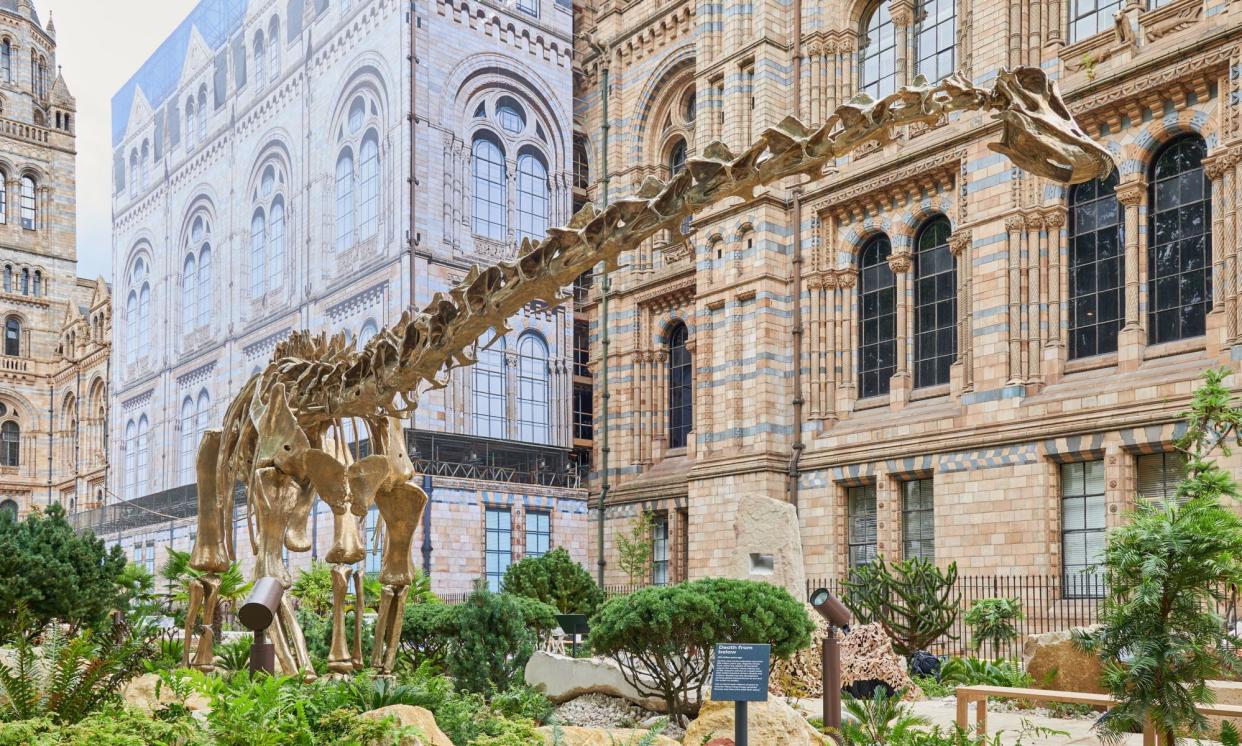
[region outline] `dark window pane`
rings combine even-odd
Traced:
[[[1071,359],[1116,351],[1117,331],[1124,320],[1120,294],[1113,291],[1122,283],[1124,275],[1121,226],[1115,192],[1118,177],[1115,172],[1104,180],[1097,180],[1077,187],[1071,191],[1069,236],[1070,256],[1070,308],[1069,329]]]
[[[948,382],[948,370],[956,355],[956,266],[947,244],[951,229],[948,219],[939,216],[926,223],[917,234],[914,260],[915,284],[915,334],[918,341],[915,351],[915,387],[944,384]]]

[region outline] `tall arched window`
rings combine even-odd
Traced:
[[[269,289],[283,286],[283,272],[285,257],[285,211],[283,199],[277,197],[272,204],[268,234],[267,271]]]
[[[201,142],[206,143],[207,139],[207,119],[208,113],[207,90],[205,84],[200,87],[198,101],[197,118],[198,126],[198,137]]]
[[[183,332],[188,334],[196,327],[198,314],[197,309],[197,263],[195,257],[192,253],[186,256],[183,266],[181,295]]]
[[[1155,344],[1199,336],[1205,333],[1206,315],[1211,303],[1211,186],[1201,163],[1207,149],[1204,140],[1196,134],[1173,139],[1154,159],[1149,186],[1149,229],[1148,272],[1149,344]]]
[[[150,159],[151,155],[149,141],[144,140],[141,149],[140,184],[142,189],[146,189],[149,183],[150,165]]]
[[[187,484],[194,481],[195,471],[196,422],[194,401],[192,396],[186,396],[183,400],[181,407],[180,420],[180,483]]]
[[[505,343],[503,337],[498,339],[488,349],[480,350],[478,354],[478,361],[473,367],[473,417],[475,434],[482,437],[503,438],[507,437],[507,418],[506,413],[507,391],[505,365]]]
[[[0,511],[10,516],[13,520],[17,520],[19,511],[18,503],[11,499],[7,499],[0,503]]]
[[[12,46],[9,40],[5,39],[0,45],[0,74],[5,82],[12,83]]]
[[[195,118],[195,100],[192,94],[187,99],[185,103],[184,114],[185,121],[184,128],[184,139],[187,150],[193,146],[194,142]]]
[[[1122,227],[1115,190],[1118,183],[1117,170],[1107,177],[1072,186],[1069,197],[1069,357],[1073,359],[1114,352],[1118,350],[1118,335],[1124,321],[1124,255]]]
[[[138,452],[137,423],[131,419],[126,424],[124,445],[125,449],[124,466],[124,484],[123,491],[124,499],[131,500],[137,497],[138,483],[137,468]]]
[[[197,322],[200,327],[206,326],[210,321],[212,296],[211,287],[211,249],[209,244],[204,244],[199,256],[197,284],[197,311],[198,315]]]
[[[21,224],[23,229],[32,230],[36,229],[36,187],[34,179],[28,175],[24,175],[20,181],[21,217]]]
[[[270,22],[268,34],[269,66],[271,76],[274,81],[279,79],[280,67],[280,50],[281,46],[279,40],[279,20],[274,16]]]
[[[682,138],[678,138],[670,151],[668,165],[671,176],[675,176],[685,169],[687,157],[687,142]]]
[[[891,18],[887,2],[880,2],[870,13],[863,25],[863,35],[860,41],[858,81],[860,90],[873,98],[878,99],[895,92],[898,84],[896,71],[897,51],[896,30]]]
[[[693,426],[693,378],[692,361],[688,346],[688,329],[685,323],[678,322],[670,329],[667,342],[668,348],[668,448],[686,448],[689,433]]]
[[[138,151],[135,149],[131,151],[130,160],[130,197],[133,198],[137,196],[139,190],[140,180],[140,168]]]
[[[536,242],[541,241],[547,233],[549,205],[549,188],[547,170],[540,156],[527,152],[519,155],[517,166],[518,222],[518,231],[517,238],[519,243],[526,237]]]
[[[265,291],[264,261],[264,255],[266,248],[266,218],[261,207],[252,215],[251,230],[250,269],[250,286],[252,298],[259,298],[263,296]]]
[[[42,273],[40,270],[36,270],[33,274],[33,286],[32,293],[34,297],[42,297],[43,293],[43,288]]]
[[[150,293],[149,272],[144,258],[139,257],[135,262],[129,278],[130,291],[127,296],[126,315],[126,337],[127,360],[131,365],[148,352],[150,344]]]
[[[886,235],[880,234],[869,240],[862,250],[860,258],[860,279],[859,356],[858,367],[860,398],[889,394],[890,380],[896,369],[896,296],[895,277],[887,261],[891,251],[891,243]]]
[[[15,316],[10,316],[5,319],[4,332],[4,354],[7,356],[20,356],[21,352],[21,347],[22,325],[20,319]]]
[[[336,200],[336,245],[337,251],[345,251],[353,245],[353,158],[352,151],[346,147],[340,154],[337,161],[335,190]]]
[[[8,176],[7,172],[0,170],[0,224],[7,224],[8,201],[7,186]]]
[[[27,268],[23,268],[21,272],[21,295],[30,295],[30,270]]]
[[[1113,27],[1115,14],[1120,10],[1123,4],[1123,0],[1071,0],[1069,25],[1070,29],[1070,44],[1082,40]]]
[[[575,133],[573,141],[574,187],[585,189],[590,186],[589,141],[583,133]]]
[[[263,34],[261,30],[256,32],[253,45],[254,59],[254,79],[257,88],[262,88],[266,83],[265,60],[265,48]]]
[[[490,133],[479,133],[475,138],[473,145],[473,232],[494,241],[505,241],[507,231],[507,175],[503,149]]]
[[[195,447],[196,450],[210,424],[210,397],[206,389],[200,391],[196,401],[195,412]]]
[[[20,426],[16,421],[8,420],[0,425],[0,465],[11,467],[21,466],[21,435]]]
[[[360,241],[374,237],[378,230],[379,182],[378,135],[375,130],[369,130],[364,137],[360,148],[359,177],[359,212],[358,231]]]
[[[140,497],[141,491],[145,486],[149,478],[149,443],[148,420],[145,414],[140,417],[138,422],[136,443],[137,449],[135,495]]]
[[[357,347],[360,349],[372,338],[378,333],[378,327],[376,323],[373,319],[368,319],[363,325],[360,330],[357,339]]]
[[[531,443],[550,443],[549,424],[549,391],[548,348],[542,339],[534,334],[526,334],[519,340],[518,413],[519,439]]]
[[[931,82],[938,81],[955,71],[956,24],[955,13],[956,0],[923,0],[919,3],[915,30],[916,74],[922,74]]]
[[[948,384],[951,365],[956,357],[957,338],[956,311],[956,266],[947,244],[952,228],[947,218],[939,216],[926,223],[917,234],[914,262],[915,282],[915,387]]]

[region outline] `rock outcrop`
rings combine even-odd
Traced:
[[[729,575],[733,578],[766,582],[785,588],[795,599],[804,600],[806,593],[806,578],[800,526],[794,506],[789,502],[755,494],[742,494],[738,499],[734,528],[736,543]]]
[[[555,703],[560,704],[586,694],[595,693],[622,698],[652,712],[663,712],[667,709],[662,699],[657,697],[645,697],[624,679],[620,667],[612,660],[605,658],[576,658],[538,650],[530,657],[525,669],[525,681]]]
[[[1103,669],[1101,661],[1095,656],[1080,649],[1072,640],[1072,630],[1061,630],[1052,632],[1028,636],[1023,646],[1023,660],[1026,670],[1032,677],[1037,687],[1056,690],[1095,693],[1106,693],[1100,682]],[[1096,627],[1088,627],[1088,632]]]
[[[145,713],[149,714],[166,706],[180,701],[168,686],[159,686],[160,678],[157,674],[149,673],[132,679],[121,689],[121,695],[126,704]],[[207,697],[195,691],[183,703],[193,713],[207,713],[210,709],[210,702]],[[160,695],[155,694],[158,686]]]
[[[561,743],[565,746],[634,746],[650,732],[642,729],[601,729],[566,726],[560,727]],[[676,740],[659,734],[655,739],[652,746],[681,746]],[[554,744],[553,730],[549,725],[536,730],[548,745]]]
[[[432,713],[425,708],[408,705],[398,704],[380,708],[363,713],[361,717],[380,720],[391,716],[403,726],[414,726],[425,738],[404,738],[398,746],[455,746],[452,742],[440,729]]]
[[[827,746],[832,743],[826,736],[818,732],[809,722],[782,699],[774,697],[765,702],[753,702],[748,705],[748,730],[750,743],[767,745],[796,746]],[[735,703],[709,701],[703,703],[699,715],[687,728],[681,744],[695,746],[717,738],[727,738],[733,735],[735,726],[734,719]]]

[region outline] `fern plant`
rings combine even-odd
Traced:
[[[399,684],[388,678],[374,678],[364,675],[342,684],[342,698],[345,704],[363,712],[399,704],[421,706],[427,707],[431,702],[431,697],[421,688],[406,684]]]
[[[143,670],[142,661],[153,653],[153,646],[145,636],[120,628],[115,636],[98,635],[89,630],[82,630],[72,637],[54,626],[45,630],[42,654],[37,653],[30,636],[19,635],[13,641],[16,658],[12,665],[0,661],[0,720],[11,721],[44,717],[59,723],[75,723],[115,699],[120,688]],[[19,619],[28,613],[22,609]]]
[[[871,700],[849,698],[843,699],[843,706],[853,721],[842,722],[841,733],[847,742],[856,746],[871,746],[875,744],[886,744],[906,739],[916,727],[930,725],[930,721],[914,713],[912,709],[901,703],[901,693],[889,695],[886,689],[878,688]]]
[[[1014,662],[1005,660],[991,661],[974,658],[951,658],[942,665],[940,680],[943,684],[966,685],[986,685],[1008,687],[1030,687],[1034,680]]]
[[[215,650],[219,667],[223,670],[229,672],[235,672],[247,670],[249,661],[250,651],[254,638],[248,634],[244,634],[239,639],[219,644]]]

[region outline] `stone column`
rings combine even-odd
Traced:
[[[1021,315],[1019,303],[1021,287],[1021,232],[1025,226],[1022,216],[1012,216],[1004,222],[1007,233],[1008,265],[1006,275],[1006,294],[1008,309],[1008,385],[1023,383],[1021,356]]]
[[[956,395],[973,389],[972,271],[971,232],[967,231],[955,233],[948,238],[948,245],[957,267],[956,277],[957,281],[957,345],[955,365],[958,369],[958,376],[950,376],[956,390],[951,393]]]
[[[1118,366],[1121,371],[1131,371],[1136,369],[1141,361],[1146,344],[1146,336],[1140,306],[1140,285],[1144,260],[1140,245],[1139,219],[1140,207],[1146,191],[1145,185],[1138,181],[1121,185],[1116,190],[1118,201],[1124,211],[1123,237],[1125,246],[1124,268],[1125,272],[1125,323],[1119,335]]]
[[[824,274],[825,299],[825,313],[826,319],[822,326],[824,356],[823,363],[826,368],[825,380],[822,385],[822,399],[825,419],[836,419],[837,373],[838,364],[837,342],[838,338],[837,329],[837,296],[838,272],[828,272]]]
[[[911,305],[909,301],[912,257],[908,247],[904,247],[897,253],[891,254],[888,258],[889,267],[895,276],[896,288],[896,368],[890,384],[890,402],[900,408],[908,401],[912,385],[912,378],[909,367],[909,346]]]
[[[701,403],[699,388],[695,385],[694,376],[694,364],[697,347],[697,336],[690,336],[686,343],[686,349],[691,361],[691,418],[690,429],[687,435],[686,446],[687,455],[692,458],[695,453],[696,429],[696,418],[700,410]]]
[[[1048,0],[1046,10],[1048,21],[1048,37],[1046,43],[1054,57],[1059,53],[1060,48],[1064,46],[1062,27],[1062,0]]]
[[[1028,385],[1040,386],[1043,382],[1041,365],[1042,357],[1042,274],[1046,239],[1042,215],[1034,214],[1026,217],[1027,233],[1027,264],[1026,268],[1028,295],[1027,299],[1027,327],[1025,336]]]
[[[822,278],[817,275],[809,275],[806,284],[808,297],[806,318],[804,325],[808,332],[804,336],[808,374],[806,382],[808,419],[816,419],[821,416],[822,406],[820,387],[822,376],[821,351],[822,301]],[[794,362],[800,365],[801,361]]]
[[[912,0],[890,0],[889,5],[890,15],[893,23],[896,45],[896,82],[898,87],[909,84],[913,78],[915,62],[915,57],[912,51],[913,45],[913,38],[912,27],[914,19],[914,8]]]
[[[651,463],[646,457],[646,449],[644,443],[645,421],[645,413],[647,408],[646,383],[649,367],[650,353],[646,351],[635,352],[634,377],[632,384],[633,397],[632,406],[635,418],[633,449],[633,458],[637,463],[646,464]]]
[[[1218,350],[1231,343],[1237,337],[1237,320],[1235,310],[1235,291],[1227,270],[1227,263],[1233,252],[1233,220],[1229,203],[1237,196],[1233,194],[1233,171],[1236,159],[1230,151],[1223,151],[1204,160],[1204,170],[1211,182],[1213,220],[1211,238],[1212,272],[1212,306],[1208,324],[1208,335]]]
[[[1062,256],[1065,248],[1063,234],[1061,229],[1065,223],[1065,212],[1060,207],[1044,213],[1044,219],[1047,229],[1049,242],[1048,257],[1048,271],[1046,284],[1047,294],[1047,314],[1048,322],[1044,355],[1044,366],[1047,383],[1054,383],[1060,379],[1063,373],[1066,357],[1064,340],[1062,332],[1062,301],[1065,296],[1062,290],[1067,281],[1068,274],[1062,264]]]
[[[837,284],[840,289],[839,298],[838,335],[840,355],[840,394],[838,406],[844,413],[852,411],[856,400],[855,329],[855,301],[856,295],[853,289],[857,281],[858,270],[852,267],[837,271]]]
[[[666,349],[662,348],[654,352],[653,373],[652,406],[655,447],[658,448],[659,457],[662,458],[667,445],[666,425],[667,421],[667,383],[668,353]]]

